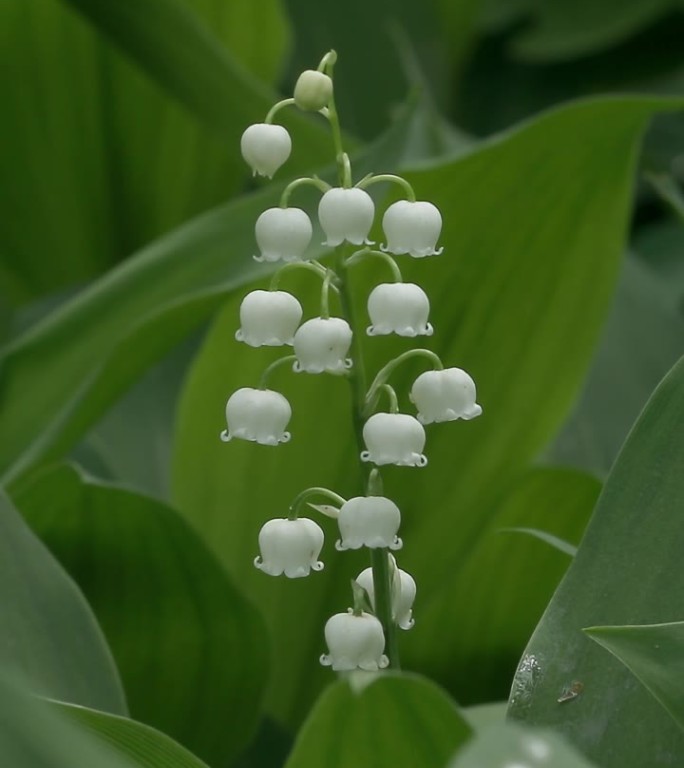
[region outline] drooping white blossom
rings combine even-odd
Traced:
[[[292,345],[294,334],[302,318],[302,307],[296,297],[284,291],[273,291],[255,290],[245,296],[240,307],[241,328],[235,334],[237,340],[254,347]]]
[[[250,388],[241,388],[232,394],[226,404],[226,419],[228,428],[221,433],[221,439],[226,442],[234,438],[257,442],[264,445],[276,445],[290,440],[290,433],[285,430],[291,416],[291,406],[283,395],[275,391]]]
[[[293,94],[296,105],[301,109],[308,111],[319,111],[328,105],[332,96],[333,90],[333,81],[328,75],[322,72],[314,70],[306,70],[299,75],[295,86]]]
[[[426,437],[424,429],[420,422],[412,416],[406,414],[392,413],[376,413],[369,418],[363,428],[363,436],[367,449],[361,453],[361,459],[380,465],[392,464],[404,466],[417,466],[422,467],[427,464],[427,458],[422,452],[425,445]]]
[[[439,210],[431,203],[423,201],[413,201],[401,200],[390,205],[384,214],[382,225],[388,243],[381,248],[394,254],[409,254],[416,258],[420,258],[431,255],[437,255],[442,252],[442,248],[436,249],[436,244],[442,229],[442,219]]]
[[[394,550],[401,548],[402,542],[397,535],[401,519],[400,511],[394,502],[384,496],[369,496],[367,497],[354,497],[343,504],[338,513],[338,522],[341,538],[336,544],[337,550],[358,549],[364,546],[370,548],[383,548],[387,547]]]
[[[327,238],[325,244],[329,246],[336,246],[346,241],[358,245],[369,242],[367,238],[373,223],[375,208],[373,201],[369,194],[362,189],[354,188],[332,188],[324,193],[319,203],[318,215],[321,226]]]
[[[444,370],[428,371],[418,376],[411,389],[410,398],[418,410],[417,418],[423,424],[461,419],[470,420],[482,414],[482,408],[476,401],[476,388],[473,380],[464,370],[457,368],[449,368]]]
[[[348,613],[340,613],[333,616],[326,623],[324,632],[329,654],[321,655],[320,662],[325,666],[331,666],[334,671],[351,671],[357,669],[373,671],[387,667],[389,663],[387,656],[383,653],[385,644],[384,632],[380,622],[374,615],[364,612],[355,616],[350,609]]]
[[[311,570],[320,571],[325,566],[318,559],[324,540],[324,533],[318,524],[307,518],[288,519],[288,518],[269,520],[261,529],[258,539],[261,554],[255,558],[254,563],[258,569],[272,576],[284,575],[289,578],[298,578],[308,576]]]
[[[407,630],[412,628],[415,622],[412,616],[412,607],[415,600],[417,590],[415,581],[409,573],[397,567],[394,558],[390,555],[392,563],[392,581],[391,585],[392,617],[396,624],[402,629]],[[366,590],[372,607],[375,611],[375,595],[372,568],[368,567],[356,577],[357,583]]]
[[[295,207],[275,207],[266,210],[258,217],[255,227],[255,237],[260,250],[260,255],[255,255],[254,260],[261,262],[275,262],[280,260],[288,262],[303,260],[303,255],[311,241],[313,230],[310,218],[303,210]]]
[[[351,360],[347,356],[352,340],[352,331],[347,321],[341,318],[325,318],[317,317],[304,322],[295,333],[293,341],[294,352],[297,358],[293,368],[297,372],[319,373],[326,372],[337,374],[342,373],[351,366]]]
[[[271,178],[278,169],[288,158],[291,152],[292,144],[289,133],[283,126],[273,124],[262,123],[249,126],[241,136],[241,150],[243,158],[252,169],[254,175],[259,175]]]
[[[433,327],[428,321],[430,306],[428,297],[420,286],[410,283],[397,283],[378,284],[371,292],[368,299],[368,311],[371,323],[367,330],[368,335],[385,335],[393,333],[401,336],[410,337],[421,335],[432,335]]]

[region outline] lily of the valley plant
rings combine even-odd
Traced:
[[[329,488],[306,488],[290,503],[287,517],[266,522],[259,533],[259,553],[254,564],[265,574],[299,579],[324,568],[319,559],[325,536],[320,524],[299,514],[303,505],[316,498],[327,503],[307,505],[337,520],[339,531],[336,550],[368,548],[371,565],[352,582],[353,608],[331,617],[324,628],[328,651],[320,661],[338,671],[398,667],[397,630],[413,627],[412,606],[416,593],[415,580],[398,566],[395,558],[403,543],[399,535],[401,512],[396,502],[384,495],[379,467],[390,464],[419,468],[427,465],[425,424],[477,417],[481,412],[472,378],[460,368],[445,368],[436,353],[415,347],[387,363],[368,386],[363,374],[360,335],[432,336],[429,299],[420,286],[404,282],[395,255],[419,259],[441,254],[438,244],[442,223],[440,212],[431,202],[419,201],[407,180],[392,174],[369,175],[355,182],[350,161],[343,148],[332,77],[336,56],[333,50],[324,56],[316,71],[304,71],[296,83],[293,97],[274,104],[263,123],[248,127],[241,138],[242,155],[256,174],[271,177],[288,158],[293,144],[286,129],[273,122],[280,109],[291,106],[320,113],[330,125],[336,155],[338,186],[332,187],[317,177],[295,179],[284,190],[278,207],[264,211],[256,221],[257,262],[285,262],[273,276],[269,289],[250,292],[242,302],[236,339],[251,346],[293,346],[293,352],[267,367],[255,388],[241,388],[230,396],[226,406],[227,429],[220,434],[224,442],[236,438],[276,447],[292,438],[287,429],[292,410],[285,396],[266,387],[273,368],[288,363],[296,373],[343,375],[349,380],[359,457],[366,477],[364,495],[345,499]],[[367,258],[383,259],[393,280],[376,286],[369,293],[367,306],[370,323],[364,330],[353,315],[347,276],[352,266]],[[321,190],[317,219],[334,254],[329,266],[306,257],[313,234],[312,222],[306,212],[288,204],[293,190],[307,183]],[[312,270],[321,278],[320,315],[304,320],[299,299],[277,288],[282,271],[297,268]],[[423,356],[433,368],[418,376],[409,393],[417,414],[399,413],[398,398],[388,379],[406,359]],[[375,204],[366,189],[379,182],[399,184],[406,198],[389,205],[381,218],[385,241],[377,249],[368,238],[376,216]],[[337,293],[342,316],[330,316],[329,293]],[[379,410],[382,396],[388,401],[387,411]]]

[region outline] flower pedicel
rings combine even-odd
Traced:
[[[315,176],[296,179],[285,187],[278,206],[264,211],[256,221],[257,262],[282,263],[271,279],[270,289],[251,291],[242,302],[237,340],[254,347],[292,345],[294,354],[280,358],[266,367],[257,388],[243,387],[229,396],[226,408],[227,429],[220,434],[223,441],[238,439],[273,446],[289,441],[290,406],[284,395],[267,387],[269,376],[285,364],[298,373],[344,375],[350,382],[357,445],[366,482],[362,494],[347,500],[329,488],[309,487],[294,498],[285,517],[265,521],[259,534],[256,567],[267,575],[299,579],[324,568],[319,559],[324,543],[323,527],[298,513],[303,505],[337,520],[339,532],[336,550],[367,548],[372,564],[352,581],[353,607],[332,616],[323,629],[328,650],[320,662],[336,671],[375,670],[398,665],[397,630],[412,628],[416,584],[412,576],[398,567],[392,553],[403,546],[398,534],[402,516],[398,505],[384,494],[379,467],[391,464],[408,467],[425,467],[425,424],[474,418],[482,413],[471,376],[459,368],[444,368],[439,356],[427,349],[415,348],[401,353],[381,368],[370,385],[365,381],[359,337],[364,329],[354,315],[348,275],[353,265],[369,259],[382,260],[391,273],[392,281],[378,284],[368,293],[367,306],[370,323],[365,332],[372,337],[392,334],[409,338],[432,335],[429,300],[418,284],[404,283],[395,255],[418,259],[439,254],[442,217],[434,203],[417,200],[411,184],[394,174],[371,174],[354,183],[350,159],[344,151],[334,95],[333,70],[337,55],[332,51],[324,56],[317,69],[301,73],[292,96],[274,105],[263,122],[246,128],[240,150],[255,174],[271,177],[288,159],[292,145],[287,129],[273,122],[281,109],[292,107],[319,113],[330,125],[338,172],[335,188]],[[319,316],[302,320],[303,308],[296,297],[278,289],[280,278],[293,269],[312,271],[321,281]],[[332,257],[328,266],[306,256],[314,231],[308,212],[289,205],[290,196],[303,184],[319,189],[318,220]],[[418,414],[400,413],[398,395],[388,381],[397,367],[414,358],[424,358],[432,367],[417,377],[408,396]],[[381,217],[386,242],[376,250],[369,239],[376,215],[375,204],[367,189],[378,182],[398,185],[406,197],[388,206]],[[381,397],[388,403],[385,410],[378,408]],[[337,302],[333,316],[330,310],[331,300]]]

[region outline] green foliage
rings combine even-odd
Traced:
[[[58,712],[82,727],[84,731],[90,733],[128,759],[132,764],[141,768],[208,768],[205,764],[164,734],[148,726],[127,718],[114,716],[92,709],[54,702],[54,706]]]
[[[664,707],[681,727],[684,727],[684,688],[681,682],[684,669],[684,621],[671,623],[630,626],[608,626],[587,628],[585,632],[590,638],[608,650],[628,668]]]
[[[449,764],[449,768],[515,768],[525,766],[529,768],[593,768],[591,764],[563,740],[551,732],[526,729],[513,725],[494,725],[477,733],[475,739]]]
[[[0,602],[3,618],[0,627],[0,668],[22,675],[27,679],[33,691],[39,694],[120,714],[126,714],[124,695],[108,648],[92,613],[77,587],[27,526],[4,494],[0,493]]]
[[[124,683],[132,716],[169,734],[214,765],[222,765],[241,752],[253,736],[261,711],[261,698],[268,671],[268,652],[265,626],[255,609],[245,601],[194,533],[172,509],[143,496],[85,479],[70,467],[63,467],[41,474],[17,500],[23,514],[84,591],[110,643]]]
[[[388,675],[377,676],[360,671],[329,686],[319,699],[302,728],[285,768],[317,768],[324,765],[334,768],[355,768],[360,765],[391,765],[400,768],[411,768],[417,764],[425,768],[443,768],[448,757],[469,738],[470,728],[446,694],[433,684],[416,676]]]
[[[553,725],[571,737],[578,746],[605,768],[653,764],[653,755],[658,754],[658,766],[678,766],[684,749],[684,737],[675,724],[664,720],[661,707],[620,662],[611,658],[582,632],[582,628],[598,625],[625,625],[673,620],[679,616],[684,595],[680,553],[681,505],[684,483],[681,467],[684,461],[684,438],[681,427],[684,416],[684,363],[682,359],[659,386],[628,439],[608,479],[578,553],[528,645],[513,683],[509,713],[516,719],[538,725]],[[557,703],[573,685],[578,696]]]

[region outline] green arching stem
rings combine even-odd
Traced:
[[[278,269],[272,276],[269,286],[269,290],[273,291],[277,290],[283,275],[288,272],[298,269],[303,269],[314,272],[322,279],[331,271],[316,261],[298,261],[287,263]],[[332,289],[337,290],[333,282]]]
[[[366,608],[367,601],[367,597],[365,589],[359,585],[357,581],[353,580],[352,579],[351,584],[353,596],[353,604],[352,615],[357,616],[357,617],[362,615]]]
[[[349,158],[344,151],[343,146],[340,123],[337,111],[333,89],[333,94],[328,105],[327,109],[324,113],[330,125],[332,134],[335,152],[339,181],[342,186],[346,188],[351,186],[351,171]],[[322,60],[319,66],[319,71],[323,71],[332,78],[334,65],[337,59],[336,51],[331,50]]]
[[[403,282],[402,274],[395,260],[390,254],[383,251],[367,248],[365,248],[352,254],[346,261],[346,266],[351,266],[366,258],[371,256],[380,258],[387,263],[391,271],[395,282],[399,283]]]
[[[332,49],[328,52],[327,52],[321,60],[316,70],[323,73],[327,67],[329,70],[327,74],[332,75],[332,68],[336,62],[337,58],[336,50]]]
[[[295,497],[290,505],[288,513],[288,518],[292,520],[297,519],[298,515],[299,509],[304,502],[312,496],[323,496],[333,501],[341,506],[346,503],[345,499],[336,493],[324,487],[310,487],[301,492]]]
[[[281,109],[287,106],[293,105],[295,102],[294,98],[288,98],[278,102],[271,108],[267,114],[264,122],[267,124],[271,124],[274,118],[276,113]]]
[[[398,400],[396,392],[392,386],[386,383],[381,385],[380,389],[386,392],[388,396],[389,400],[389,413],[395,414],[399,412]]]
[[[391,174],[379,174],[366,177],[357,183],[356,187],[363,189],[373,184],[381,182],[388,182],[395,183],[403,187],[406,192],[408,200],[411,202],[416,202],[416,196],[412,186],[407,180],[397,175]]]
[[[434,370],[443,370],[444,366],[441,360],[437,354],[429,350],[420,348],[409,350],[396,357],[384,366],[378,373],[372,383],[364,399],[364,408],[363,412],[365,416],[372,410],[380,389],[385,385],[386,381],[394,370],[405,361],[411,358],[420,356],[428,358],[433,364]]]
[[[324,319],[329,319],[330,315],[329,304],[329,293],[331,282],[335,278],[335,273],[330,270],[327,270],[322,285],[321,289],[320,312],[320,317]]]
[[[317,177],[304,177],[293,180],[286,186],[281,195],[279,206],[282,208],[286,208],[292,192],[297,188],[301,186],[308,185],[316,187],[318,190],[324,193],[331,188],[329,184]]]
[[[260,378],[258,388],[263,390],[267,388],[266,385],[270,376],[274,370],[283,365],[296,361],[296,355],[289,355],[278,359],[269,365],[263,372]]]

